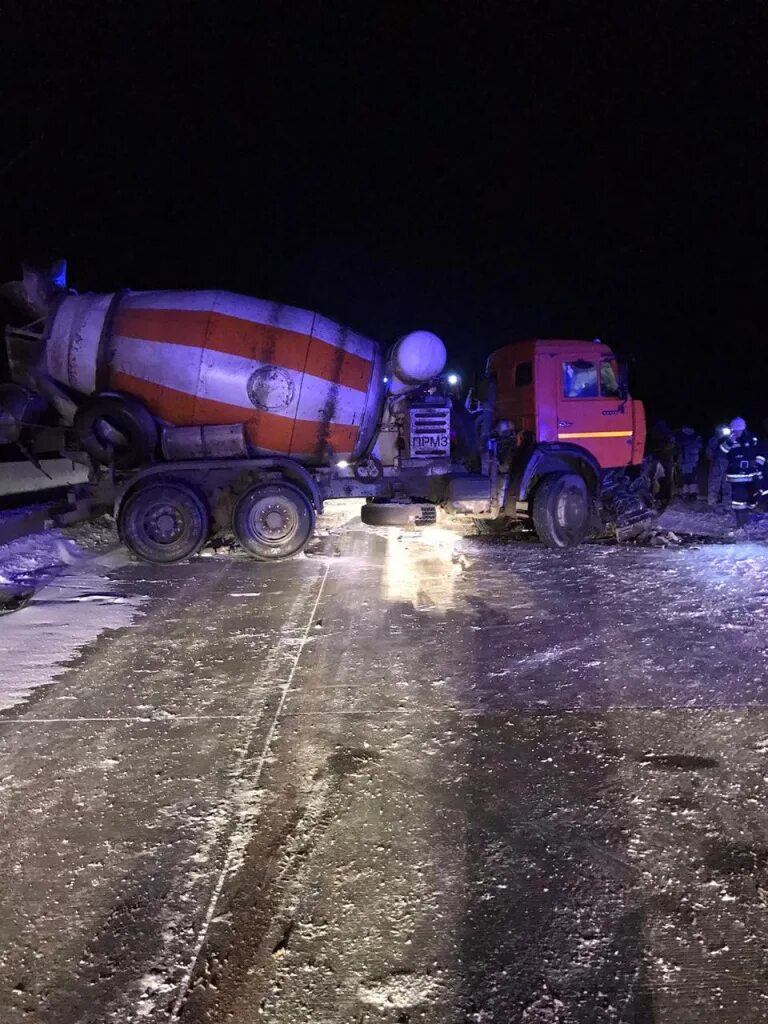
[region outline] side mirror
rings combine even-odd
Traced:
[[[619,396],[622,401],[627,401],[629,397],[628,366],[628,361],[624,358],[617,359],[618,373],[618,388]]]

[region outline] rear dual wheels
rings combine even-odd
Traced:
[[[145,483],[136,487],[125,499],[120,509],[118,520],[120,536],[128,548],[142,560],[154,563],[166,564],[180,561],[197,553],[210,533],[210,515],[205,499],[185,482],[171,480]]]
[[[235,506],[232,519],[233,531],[237,540],[248,553],[259,560],[271,561],[293,555],[302,550],[312,535],[315,522],[315,511],[309,499],[298,487],[288,483],[258,484],[244,493]]]
[[[177,562],[196,554],[208,538],[211,528],[211,517],[205,498],[186,482],[169,480],[144,483],[128,494],[120,509],[118,523],[121,538],[128,548],[142,560],[160,564]],[[231,526],[238,542],[251,556],[264,561],[274,561],[300,552],[312,535],[315,522],[314,508],[305,494],[291,483],[258,484],[246,491],[235,504]]]

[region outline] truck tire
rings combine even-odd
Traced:
[[[369,502],[361,507],[361,521],[366,525],[376,527],[403,527],[414,521],[420,510],[419,506],[408,504],[392,502]]]
[[[197,553],[208,537],[210,530],[210,514],[204,499],[190,486],[183,481],[163,480],[138,486],[126,496],[121,505],[118,516],[118,527],[121,538],[128,548],[142,560],[158,564],[166,564],[180,561]]]
[[[542,543],[552,548],[564,548],[576,546],[585,540],[590,530],[591,500],[587,484],[579,474],[562,472],[545,475],[537,487],[532,501],[532,518],[535,531]]]
[[[157,446],[158,430],[156,420],[140,401],[131,395],[108,392],[87,398],[75,413],[74,428],[80,445],[98,465],[111,465],[120,470],[125,471],[137,468],[151,462]]]
[[[304,492],[295,485],[285,482],[254,485],[242,495],[235,506],[232,519],[232,526],[236,539],[249,554],[262,561],[272,561],[291,556],[301,551],[312,536],[315,523],[315,511],[310,500]]]

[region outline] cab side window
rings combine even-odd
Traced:
[[[598,378],[597,367],[594,362],[583,360],[578,360],[573,362],[567,362],[563,364],[563,394],[565,398],[598,398]]]
[[[602,397],[611,398],[620,398],[620,391],[616,364],[614,360],[602,360],[600,367],[600,391]]]
[[[524,387],[530,385],[533,380],[533,362],[517,363],[515,369],[515,387]]]

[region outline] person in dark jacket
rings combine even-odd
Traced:
[[[738,416],[730,424],[729,432],[723,439],[720,445],[720,450],[728,459],[726,478],[731,485],[732,493],[731,506],[735,514],[737,527],[741,529],[746,526],[750,510],[755,508],[759,486],[766,460],[757,438],[749,433],[744,419]]]
[[[676,444],[675,434],[665,420],[659,420],[649,428],[647,440],[647,453],[655,458],[662,469],[660,485],[660,495],[664,501],[668,501],[675,497],[678,492],[680,472],[679,455]]]
[[[695,502],[698,497],[698,469],[702,446],[702,439],[691,426],[684,426],[676,433],[676,447],[679,459],[681,478],[681,493],[684,500],[688,502]]]
[[[711,508],[723,504],[730,508],[731,496],[731,488],[726,478],[728,461],[728,456],[720,448],[723,438],[722,428],[718,428],[707,443],[705,454],[708,462],[707,493],[707,502]]]

